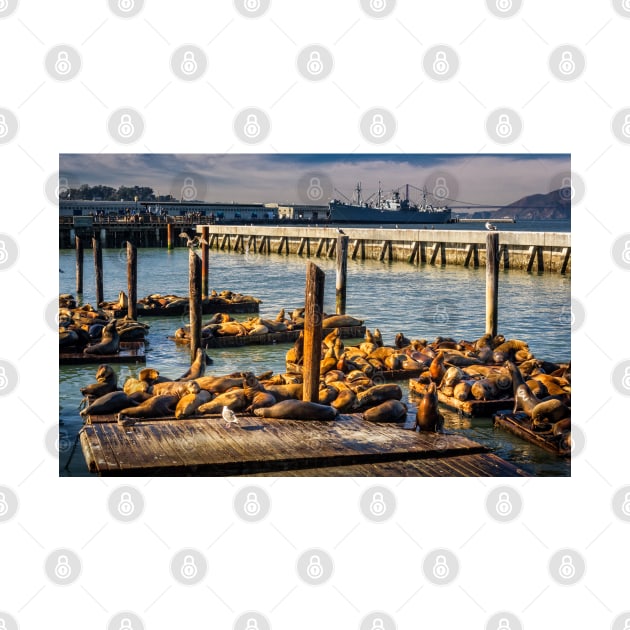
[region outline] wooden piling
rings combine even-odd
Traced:
[[[104,301],[103,292],[103,272],[102,251],[100,239],[92,238],[92,243],[94,259],[95,271],[96,295],[96,303],[97,307]]]
[[[336,314],[341,315],[346,315],[346,292],[347,270],[347,264],[349,240],[348,236],[339,234],[337,238],[336,259]]]
[[[167,227],[167,250],[172,250],[174,246],[173,237],[173,224],[168,222]]]
[[[499,232],[488,232],[486,242],[486,328],[485,333],[493,336],[497,336],[498,318],[498,280],[499,258],[498,254],[499,250]]]
[[[197,349],[201,347],[201,333],[202,315],[201,292],[201,260],[191,247],[189,253],[189,300],[190,322],[190,344],[191,362],[195,360]]]
[[[135,246],[127,240],[127,267],[128,301],[128,319],[137,320],[137,251]]]
[[[303,401],[318,402],[319,398],[319,390],[320,368],[322,337],[322,321],[324,294],[325,274],[319,267],[312,262],[308,262],[306,276],[305,307],[304,338],[303,381]]]
[[[76,268],[76,292],[79,296],[83,294],[83,269],[84,255],[83,244],[81,238],[75,235]]]
[[[209,292],[208,276],[209,268],[209,227],[203,225],[201,235],[201,292],[202,300],[208,298]]]

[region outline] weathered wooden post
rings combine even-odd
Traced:
[[[137,251],[135,246],[127,240],[127,264],[128,298],[128,319],[137,320]]]
[[[325,276],[323,271],[312,262],[308,262],[306,276],[305,307],[304,336],[303,379],[303,401],[318,402],[319,396],[320,363],[321,357],[323,308]]]
[[[202,227],[201,238],[202,239],[201,246],[201,278],[202,286],[201,291],[202,299],[207,299],[209,292],[208,278],[209,266],[209,227],[206,225]]]
[[[190,342],[191,362],[195,360],[197,349],[201,347],[201,329],[202,315],[201,292],[201,260],[191,247],[189,250],[189,300],[190,322]]]
[[[339,234],[337,238],[336,255],[336,314],[341,315],[346,315],[346,292],[347,270],[347,261],[349,240],[349,236]]]
[[[96,293],[96,305],[97,307],[104,301],[103,292],[103,272],[102,251],[100,239],[92,238],[92,243],[94,259],[95,271]]]
[[[167,250],[172,250],[173,248],[173,224],[169,221],[167,224]],[[169,220],[168,216],[166,220]]]
[[[83,244],[81,238],[75,235],[76,270],[76,293],[81,296],[83,292],[83,269],[84,255]]]
[[[486,328],[485,333],[493,336],[497,336],[498,318],[498,280],[499,258],[498,254],[499,250],[499,232],[490,232],[487,234],[486,249]]]

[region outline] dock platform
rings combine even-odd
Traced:
[[[334,422],[301,421],[239,416],[239,423],[228,428],[219,415],[176,420],[172,418],[138,420],[132,427],[122,427],[113,421],[114,416],[96,417],[80,431],[80,443],[90,472],[105,475],[141,476],[168,475],[201,475],[212,476],[268,474],[273,475],[390,476],[528,476],[524,471],[491,454],[487,448],[462,436],[451,434],[421,433],[396,425],[365,422],[360,414],[339,415]]]
[[[223,301],[211,301],[202,303],[202,315],[221,313],[236,314],[253,314],[259,312],[259,302],[245,302],[227,303]],[[137,311],[137,317],[162,317],[181,316],[189,313],[189,305],[187,303],[182,305],[176,305],[171,308],[145,308],[139,305]],[[127,309],[103,309],[104,313],[110,318],[119,318],[123,317],[128,313]]]
[[[494,425],[510,432],[519,437],[529,442],[538,446],[546,451],[563,457],[567,457],[571,455],[571,449],[564,441],[561,435],[556,436],[549,434],[539,433],[532,430],[531,425],[531,421],[525,414],[521,413],[513,414],[507,411],[498,413],[493,416]]]
[[[109,363],[146,363],[145,346],[145,341],[135,341],[133,342],[120,342],[120,349],[118,353],[105,355],[87,354],[80,352],[71,353],[59,351],[59,365],[66,365],[96,364]]]

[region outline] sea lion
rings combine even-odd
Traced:
[[[111,354],[116,354],[119,350],[120,338],[116,328],[116,320],[112,318],[103,329],[101,338],[101,342],[84,348],[84,353],[87,354],[106,355]]]
[[[441,431],[444,423],[444,419],[438,408],[438,401],[436,383],[431,382],[424,393],[419,394],[420,398],[417,408],[415,428],[421,431],[428,431],[437,432]]]
[[[354,327],[363,325],[363,320],[357,319],[348,315],[331,315],[323,320],[322,325],[322,329],[327,329],[345,327]]]
[[[508,360],[504,362],[504,367],[508,369],[512,380],[514,400],[514,404],[513,413],[516,413],[519,409],[523,410],[530,418],[534,408],[540,401],[533,393],[525,381],[520,371],[513,362]]]
[[[200,391],[188,393],[181,398],[177,404],[175,411],[175,418],[179,419],[179,418],[191,416],[197,411],[200,406],[208,402],[212,399],[212,394],[205,390],[200,390]]]
[[[570,432],[571,428],[571,418],[564,418],[554,424],[552,430],[554,435],[561,435],[568,431]]]
[[[356,399],[356,395],[351,389],[346,389],[339,392],[336,398],[331,402],[331,406],[335,408],[339,413],[343,413],[347,412],[351,410],[354,404]]]
[[[356,410],[376,405],[391,399],[401,400],[402,396],[402,389],[396,384],[380,384],[369,388],[365,391],[358,394],[355,406]]]
[[[303,358],[303,354],[304,340],[303,331],[301,331],[293,347],[288,350],[286,354],[286,362],[289,363],[299,364]]]
[[[534,423],[544,420],[551,423],[557,422],[570,416],[570,411],[561,400],[554,398],[549,398],[538,403],[533,409],[531,414],[532,422]]]
[[[318,403],[325,405],[329,405],[337,398],[339,391],[333,387],[328,385],[325,385],[320,387],[318,394]]]
[[[188,381],[200,378],[205,375],[206,359],[205,349],[201,348],[198,348],[193,362],[190,367],[184,375],[177,380],[182,381]]]
[[[296,399],[301,399],[303,394],[303,383],[294,383],[292,384],[278,384],[266,386],[266,391],[274,395],[277,401]]]
[[[138,404],[124,392],[120,391],[115,391],[104,395],[98,398],[91,404],[81,410],[80,415],[85,417],[91,415],[102,415],[115,413],[127,407],[132,407]]]
[[[210,376],[208,375],[195,379],[201,389],[204,389],[213,393],[218,394],[223,393],[232,388],[241,388],[243,380],[241,375],[237,376]]]
[[[397,400],[390,399],[382,403],[363,412],[364,420],[372,422],[400,422],[406,420],[407,410],[407,406],[403,403]]]
[[[104,364],[98,366],[96,373],[96,378],[97,382],[89,385],[80,389],[81,393],[85,396],[91,397],[95,399],[118,389],[117,376],[112,367]]]
[[[410,345],[410,341],[409,339],[405,337],[403,333],[400,332],[396,334],[395,339],[395,344],[396,348],[402,349],[403,348]]]
[[[444,359],[444,352],[439,352],[437,356],[433,360],[429,368],[432,380],[436,383],[440,383],[445,374]]]
[[[383,347],[384,345],[381,332],[378,328],[374,329],[373,339],[373,343],[380,347]]]
[[[461,381],[454,386],[453,391],[453,397],[461,401],[465,401],[469,398],[471,390],[471,382],[467,381]]]
[[[233,389],[229,391],[220,394],[212,400],[202,405],[198,409],[198,413],[203,414],[218,414],[222,412],[224,405],[233,411],[243,411],[248,405],[248,400],[243,389]]]
[[[265,391],[259,391],[254,394],[252,398],[247,400],[251,400],[250,406],[246,408],[245,412],[253,413],[257,409],[274,405],[277,401],[274,395],[269,392]]]
[[[124,417],[139,418],[152,418],[172,416],[181,397],[176,394],[166,394],[153,396],[137,406],[133,406],[119,410],[118,416],[118,420]]]
[[[265,418],[277,418],[297,420],[314,420],[327,421],[334,420],[338,412],[334,407],[310,402],[294,400],[286,400],[277,403],[270,407],[256,409],[253,413],[257,416]]]
[[[154,395],[183,395],[188,392],[187,386],[189,385],[187,381],[182,382],[176,381],[167,381],[154,384],[150,389],[150,393]]]
[[[147,392],[151,386],[148,382],[139,380],[132,377],[128,377],[125,381],[123,385],[123,391],[129,395],[135,392]]]

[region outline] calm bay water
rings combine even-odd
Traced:
[[[438,335],[472,340],[484,334],[485,270],[451,266],[443,268],[426,265],[414,267],[405,263],[387,263],[349,260],[348,265],[347,313],[365,320],[370,329],[379,327],[386,343],[392,343],[396,332],[402,332],[409,337],[432,339]],[[513,270],[501,273],[499,284],[499,331],[507,337],[527,340],[535,356],[553,361],[570,360],[570,279],[556,274],[537,275]],[[226,289],[255,296],[263,300],[260,312],[261,316],[275,316],[281,308],[291,310],[304,303],[306,260],[294,256],[235,254],[212,251],[210,255],[210,286],[218,291]],[[472,419],[460,418],[457,413],[446,412],[448,428],[489,446],[497,454],[537,475],[570,475],[570,465],[501,430],[494,430],[490,418]],[[171,252],[161,249],[138,249],[138,297],[158,292],[187,295],[188,250],[182,248]],[[189,351],[168,340],[167,336],[186,322],[181,317],[144,319],[151,326],[147,349],[147,366],[155,367],[165,376],[177,378],[189,367]],[[209,350],[214,364],[207,369],[211,374],[222,374],[243,370],[284,372],[284,358],[288,344]],[[93,381],[96,365],[83,366],[60,366],[61,434],[71,445],[82,425],[77,409],[81,398],[79,388]],[[103,251],[105,300],[116,300],[120,290],[126,291],[126,250]],[[74,251],[60,250],[60,293],[74,293]],[[313,259],[326,273],[325,311],[333,314],[335,298],[335,273],[333,260]],[[81,451],[78,445],[68,469],[63,470],[68,459],[67,450],[60,455],[61,474],[88,475]],[[87,251],[84,275],[84,302],[94,303],[94,275],[90,257]],[[136,375],[142,366],[120,364],[115,366],[121,384],[128,375]]]

